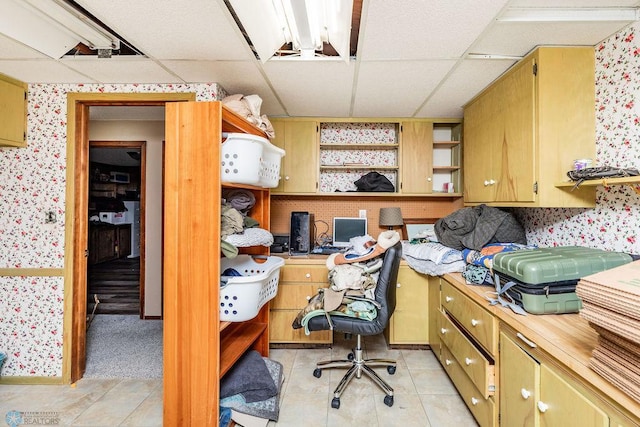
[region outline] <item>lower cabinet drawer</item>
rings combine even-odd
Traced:
[[[316,331],[312,332],[307,336],[304,331],[304,328],[296,329],[292,329],[292,322],[298,314],[300,310],[272,310],[270,313],[269,338],[270,343],[297,343],[324,344],[332,342],[332,331]]]
[[[461,368],[481,392],[484,398],[488,397],[495,394],[495,365],[493,361],[488,359],[483,352],[470,341],[444,313],[439,312],[439,335],[443,344],[446,345],[453,356],[458,362]]]
[[[278,286],[278,291],[275,297],[270,302],[271,309],[302,309],[307,306],[308,300],[313,296],[317,294],[319,289],[321,286],[317,284],[284,283],[280,282]]]
[[[441,363],[460,394],[463,400],[478,423],[482,427],[493,427],[498,425],[497,414],[497,408],[493,397],[486,398],[480,393],[446,345],[441,345]]]

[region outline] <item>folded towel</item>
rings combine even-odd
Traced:
[[[242,394],[247,403],[265,400],[278,394],[278,387],[270,376],[269,371],[262,356],[256,350],[251,350],[243,355],[233,367],[221,380],[220,385],[220,399],[238,394]]]

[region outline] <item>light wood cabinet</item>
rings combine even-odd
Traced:
[[[28,88],[27,84],[4,75],[0,74],[0,146],[19,147],[26,147],[27,117],[27,94]]]
[[[555,182],[566,180],[566,172],[572,168],[573,160],[579,158],[595,158],[595,133],[594,52],[592,47],[541,47],[532,52],[464,107],[464,200],[467,205],[484,203],[496,206],[549,207],[591,207],[595,205],[595,189],[590,189],[568,192],[555,187]]]
[[[264,356],[269,355],[269,305],[265,304],[254,319],[244,322],[220,322],[219,304],[220,272],[220,203],[223,184],[220,180],[222,132],[241,132],[266,137],[263,132],[218,102],[176,102],[166,104],[165,178],[163,268],[164,287],[163,394],[163,424],[170,425],[218,426],[219,416],[219,386],[221,378],[247,350],[254,349]],[[256,202],[251,211],[251,216],[261,224],[269,224],[270,212],[269,189],[224,183],[226,187],[245,188],[253,192]],[[255,246],[245,253],[268,254],[268,248]]]
[[[407,265],[400,265],[398,276],[396,294],[396,306],[385,332],[388,345],[400,345],[404,344],[419,345],[426,345],[430,343],[429,328],[429,294],[430,287],[429,276],[418,273]]]
[[[402,177],[401,184],[401,192],[405,194],[428,194],[433,192],[433,123],[424,121],[408,121],[402,123],[402,147],[401,170]]]
[[[498,426],[498,405],[494,396],[496,392],[496,364],[498,349],[498,321],[489,312],[458,290],[444,278],[441,282],[440,301],[437,318],[440,349],[440,361],[454,383],[476,420],[482,426]]]
[[[275,134],[275,138],[271,139],[271,143],[285,150],[286,153],[282,160],[281,165],[280,181],[278,186],[272,190],[273,194],[283,193],[290,194],[301,194],[316,193],[318,189],[318,150],[317,146],[318,132],[318,123],[313,120],[271,119]]]
[[[281,268],[277,296],[271,301],[270,310],[270,342],[280,344],[331,344],[333,339],[332,331],[314,331],[310,335],[306,335],[303,328],[299,329],[292,329],[292,323],[300,311],[306,306],[309,299],[317,293],[319,289],[328,287],[328,270],[324,264],[306,264],[286,265]]]
[[[501,423],[505,426],[515,425],[532,426],[553,426],[576,425],[587,427],[609,427],[609,419],[607,413],[588,398],[585,393],[576,389],[571,380],[557,373],[543,358],[535,359],[511,336],[501,332],[500,336],[501,354],[500,375],[503,380],[500,393]],[[535,348],[535,343],[521,335],[520,341],[528,348]]]

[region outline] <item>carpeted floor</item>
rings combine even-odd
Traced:
[[[141,320],[138,315],[95,315],[87,334],[87,345],[85,378],[162,378],[162,320]]]

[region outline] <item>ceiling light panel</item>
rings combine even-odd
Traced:
[[[604,21],[625,22],[631,22],[638,19],[638,8],[614,8],[610,7],[590,8],[565,8],[561,7],[545,8],[533,7],[529,8],[523,7],[511,7],[497,18],[498,21],[507,22],[600,22]]]

